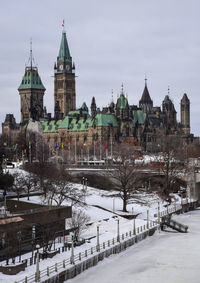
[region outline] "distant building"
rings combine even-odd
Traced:
[[[126,141],[147,151],[153,151],[153,145],[158,142],[163,135],[175,135],[183,137],[187,143],[192,142],[193,136],[190,132],[190,102],[186,93],[181,100],[181,123],[177,122],[176,112],[175,107],[170,97],[169,93],[165,96],[161,107],[154,106],[148,90],[146,78],[143,93],[138,106],[129,104],[128,99],[124,93],[123,84],[119,96],[116,103],[112,100],[109,106],[102,109],[98,108],[96,104],[95,97],[92,97],[91,105],[89,110],[84,101],[80,109],[76,108],[75,66],[71,56],[65,31],[63,31],[61,41],[59,53],[54,68],[54,118],[46,109],[43,104],[43,99],[45,92],[45,88],[41,80],[37,67],[33,66],[32,53],[31,49],[29,64],[25,69],[25,73],[18,89],[21,101],[21,120],[20,124],[16,124],[13,114],[7,114],[5,121],[2,125],[2,133],[8,145],[12,143],[13,135],[30,128],[27,124],[35,122],[40,123],[40,133],[48,145],[52,154],[63,148],[73,146],[78,150],[84,147],[88,147],[88,151],[96,146],[100,148],[105,148],[112,147],[113,143],[126,142]]]

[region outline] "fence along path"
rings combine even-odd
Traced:
[[[136,228],[135,231],[130,231],[120,235],[120,237],[116,237],[112,239],[102,243],[97,246],[91,247],[91,248],[77,254],[75,254],[73,258],[69,256],[69,258],[59,262],[40,271],[40,282],[43,282],[49,278],[57,273],[72,267],[74,265],[75,265],[88,258],[101,253],[102,251],[106,251],[107,249],[111,249],[111,247],[115,247],[121,243],[121,244],[126,243],[127,240],[132,240],[132,245],[136,242],[141,240],[145,238],[148,236],[150,231],[155,231],[158,226],[157,222],[151,221],[150,222],[150,223]],[[37,282],[36,279],[36,274],[32,275],[24,278],[24,279],[17,281],[14,282],[16,283],[30,283]],[[114,253],[121,252],[119,251],[115,252],[112,253]],[[149,224],[149,229],[148,227]]]
[[[116,237],[112,239],[102,243],[98,246],[92,247],[89,249],[75,255],[73,260],[71,257],[65,260],[59,262],[40,271],[39,278],[40,276],[40,282],[50,282],[49,279],[53,277],[59,276],[60,273],[65,272],[63,281],[54,281],[57,282],[62,282],[65,280],[72,278],[86,269],[97,264],[101,260],[106,256],[106,257],[112,254],[118,253],[130,246],[142,240],[152,233],[158,228],[160,229],[160,225],[162,221],[163,217],[173,214],[173,213],[182,209],[182,205],[177,204],[176,206],[169,208],[160,212],[158,216],[158,220],[156,221],[149,220],[149,223],[146,224],[130,231],[120,235],[120,237]],[[31,275],[23,279],[15,282],[16,283],[31,283],[36,282],[36,274]],[[87,260],[90,258],[94,258],[93,263],[87,264]],[[81,261],[82,265],[80,266]],[[79,268],[76,267],[79,266]]]

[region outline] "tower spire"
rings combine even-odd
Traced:
[[[168,84],[168,97],[170,94],[170,86]]]
[[[32,70],[32,37],[30,40],[30,64]]]
[[[121,94],[125,93],[124,92],[124,86],[122,81],[121,88]]]
[[[145,86],[147,86],[147,77],[145,72]]]
[[[30,53],[28,62],[28,66],[27,67],[32,70],[32,69],[36,67],[36,64],[33,56],[32,45],[32,38],[30,38]]]
[[[111,91],[111,102],[114,102],[113,95],[113,88]]]

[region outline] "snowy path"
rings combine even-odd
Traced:
[[[180,222],[189,226],[189,233],[185,234],[170,232],[165,232],[157,233],[154,237],[150,237],[146,240],[130,248],[126,251],[118,255],[106,259],[95,267],[90,269],[73,279],[66,282],[73,283],[91,283],[93,282],[98,283],[102,282],[107,283],[122,283],[120,282],[132,283],[200,283],[200,247],[199,243],[200,237],[200,209],[192,212],[176,217]]]

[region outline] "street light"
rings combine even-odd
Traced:
[[[147,229],[149,229],[149,209],[147,209]]]
[[[115,212],[115,197],[113,197],[113,212]]]
[[[160,202],[158,202],[158,222],[159,226],[158,229],[160,229]]]
[[[71,264],[74,264],[74,233],[71,233],[72,237],[72,241],[71,250]]]
[[[83,186],[83,192],[84,190],[85,178],[83,176],[82,180],[83,184],[82,182]]]
[[[39,282],[40,281],[40,277],[39,262],[39,252],[40,246],[38,243],[36,246],[37,251],[36,266],[36,282]]]
[[[86,201],[86,197],[87,189],[87,181],[88,181],[86,177],[85,179],[85,183],[84,196],[84,201]]]
[[[133,234],[136,235],[136,226],[135,219],[133,219]]]
[[[120,236],[119,223],[119,217],[117,220],[117,242],[120,242]]]
[[[99,235],[99,226],[101,225],[97,224],[97,252],[101,251],[100,250],[100,246]]]

